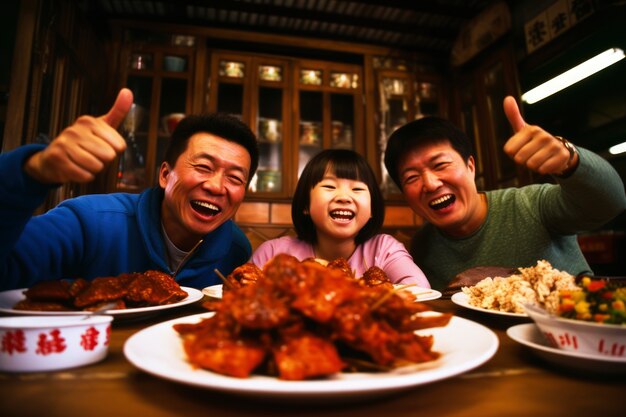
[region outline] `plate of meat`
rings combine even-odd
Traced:
[[[187,385],[264,399],[272,399],[282,401],[302,401],[322,399],[326,401],[346,402],[364,400],[408,390],[418,386],[453,377],[471,370],[488,361],[497,351],[499,344],[497,336],[489,329],[475,322],[458,317],[452,317],[447,327],[424,329],[417,333],[434,336],[433,349],[441,354],[435,361],[404,366],[392,370],[379,372],[340,372],[324,378],[295,381],[264,375],[253,375],[247,378],[232,377],[196,367],[188,361],[179,333],[174,329],[174,325],[197,323],[214,314],[209,312],[180,318],[157,324],[142,330],[130,337],[124,345],[124,354],[132,364],[143,371],[161,378]]]
[[[165,309],[169,309],[193,303],[201,299],[203,295],[201,291],[193,288],[179,286],[169,275],[156,271],[147,271],[143,273],[122,274],[115,277],[102,277],[89,281],[82,279],[72,280],[57,280],[43,281],[31,287],[0,292],[0,312],[12,314],[27,315],[83,315],[87,312],[97,310],[105,304],[109,306],[105,313],[113,316],[127,318],[149,315]]]
[[[442,293],[433,289],[415,286],[410,284],[405,285],[403,284],[394,284],[394,289],[407,292],[414,296],[414,301],[425,301],[439,299],[442,295]],[[202,293],[207,296],[214,298],[222,298],[223,292],[223,287],[222,283],[217,285],[210,286],[202,289]]]
[[[254,284],[229,289],[222,294],[222,298],[210,301],[212,313],[186,317],[149,327],[132,336],[125,344],[124,351],[128,360],[142,370],[166,379],[212,389],[286,401],[319,398],[341,401],[394,392],[459,374],[482,364],[494,354],[499,341],[492,331],[474,322],[431,310],[427,304],[417,302],[391,287],[363,285],[348,272],[329,268],[318,263],[302,262],[287,254],[279,254],[264,266],[265,277]]]
[[[381,268],[374,266],[367,269],[362,277],[355,277],[351,268],[347,261],[343,258],[339,258],[329,262],[324,260],[309,258],[300,262],[304,265],[310,264],[316,266],[320,265],[330,270],[338,270],[357,281],[363,286],[372,287],[384,288],[390,291],[403,293],[408,297],[413,297],[413,301],[424,301],[437,299],[441,297],[442,293],[436,290],[417,286],[413,284],[393,284]],[[225,283],[206,287],[201,291],[210,298],[222,299],[225,284],[227,289],[234,289],[255,284],[265,279],[267,272],[265,266],[263,269],[250,262],[238,267],[227,276],[222,278]]]

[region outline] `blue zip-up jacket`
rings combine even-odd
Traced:
[[[28,287],[39,281],[50,279],[79,277],[90,279],[101,276],[114,276],[127,272],[141,272],[154,269],[172,273],[168,267],[165,244],[162,236],[160,215],[163,192],[160,188],[149,189],[140,194],[115,193],[100,195],[88,195],[66,200],[44,214],[36,216],[31,215],[44,201],[49,191],[56,187],[41,184],[24,173],[22,166],[29,156],[42,149],[42,145],[27,145],[0,155],[0,290]],[[238,266],[248,261],[251,255],[251,245],[246,236],[230,219],[205,237],[203,242],[178,273],[176,279],[180,285],[199,288],[221,283],[214,269],[226,275]]]

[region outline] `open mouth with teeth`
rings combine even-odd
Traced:
[[[335,220],[348,221],[354,218],[355,217],[355,213],[349,210],[334,210],[330,212],[330,214],[331,218]]]
[[[443,196],[442,196],[434,200],[429,203],[430,208],[437,210],[439,210],[449,206],[455,202],[456,198],[453,194],[448,194]]]
[[[220,207],[210,203],[203,201],[195,200],[191,202],[191,204],[193,209],[199,213],[205,216],[215,216],[221,211]]]

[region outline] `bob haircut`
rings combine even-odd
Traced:
[[[245,148],[249,154],[251,162],[248,176],[247,185],[249,185],[256,171],[258,165],[259,153],[257,139],[255,135],[247,125],[235,117],[224,113],[211,113],[200,115],[190,115],[181,120],[173,131],[170,141],[165,153],[164,160],[173,168],[180,156],[186,149],[190,138],[195,134],[200,133],[208,133],[238,144]]]
[[[395,184],[402,190],[401,179],[397,168],[400,158],[415,148],[427,144],[433,144],[448,141],[452,147],[463,159],[466,163],[473,154],[473,147],[467,135],[448,120],[437,117],[426,117],[409,122],[396,130],[389,136],[385,152],[384,161],[385,166]]]
[[[366,241],[379,232],[383,224],[385,207],[383,198],[374,173],[364,157],[352,150],[340,149],[328,149],[322,151],[313,157],[306,165],[297,184],[292,204],[292,219],[298,238],[303,241],[313,244],[317,241],[316,228],[308,212],[310,205],[310,192],[323,178],[328,171],[332,172],[337,178],[361,181],[368,186],[371,198],[371,206],[372,216],[356,236],[355,243],[358,245]]]

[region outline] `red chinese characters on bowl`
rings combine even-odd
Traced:
[[[108,353],[112,316],[100,315],[92,316],[36,316],[20,316],[0,318],[0,371],[21,372],[52,371],[77,367],[100,361],[105,358]]]
[[[598,323],[559,317],[536,307],[526,305],[525,310],[539,328],[549,344],[556,348],[592,356],[600,357],[621,358],[626,359],[626,325]]]

